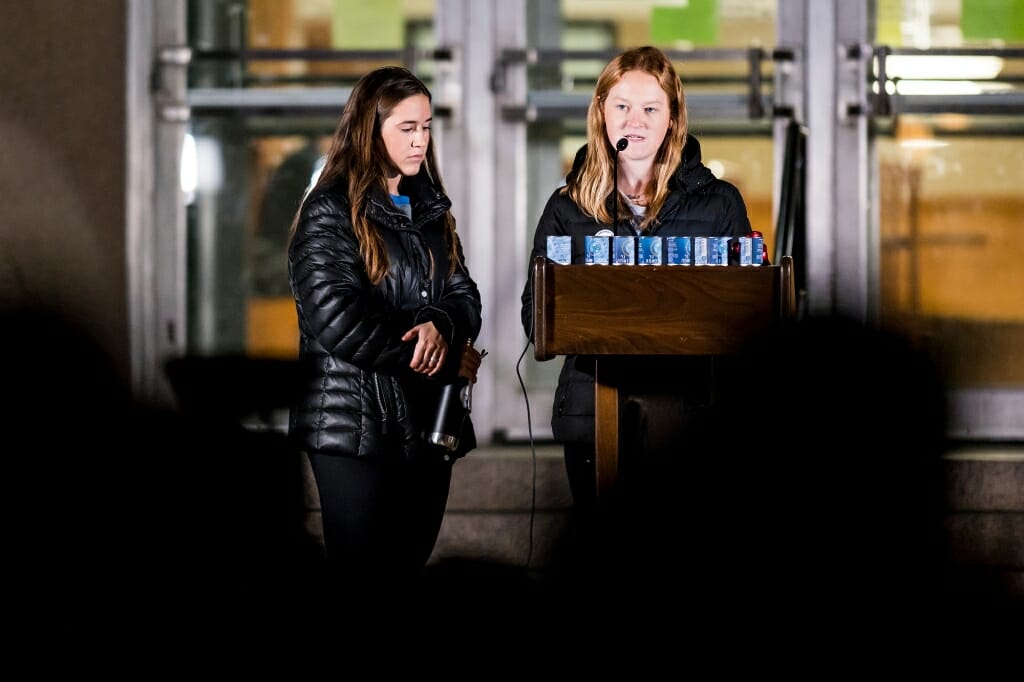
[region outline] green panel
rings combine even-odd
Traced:
[[[902,46],[903,40],[901,25],[903,17],[903,0],[877,0],[876,11],[876,43],[896,47]]]
[[[980,41],[996,39],[1014,43],[1024,42],[1024,0],[961,0],[961,25],[963,38],[968,41]]]
[[[690,0],[683,6],[654,6],[651,11],[650,32],[652,43],[656,45],[672,45],[679,42],[686,42],[696,45],[713,45],[718,43],[719,35],[718,0]]]
[[[333,0],[332,46],[337,49],[400,49],[404,47],[404,19],[401,0]]]

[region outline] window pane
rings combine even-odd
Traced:
[[[876,150],[879,165],[880,309],[882,321],[921,339],[941,360],[952,389],[1020,388],[1024,383],[1024,363],[1018,350],[1024,342],[1024,243],[1019,234],[1020,217],[1024,212],[1024,129],[1024,99],[1004,115],[948,113],[896,115],[891,122],[880,121]],[[879,4],[878,42],[898,48],[970,48],[994,53],[956,57],[955,65],[934,63],[932,55],[912,56],[896,91],[938,94],[946,109],[955,112],[957,105],[980,105],[993,97],[1020,95],[1024,81],[1024,59],[1004,50],[1024,46],[1019,16],[1020,3],[888,2]]]
[[[194,151],[194,166],[186,168],[195,185],[188,207],[188,349],[189,353],[290,357],[296,354],[298,337],[294,307],[287,280],[286,243],[291,221],[335,127],[350,88],[361,75],[378,66],[397,63],[409,66],[431,86],[434,0],[381,0],[371,3],[342,0],[250,0],[246,2],[195,0],[189,3],[188,25],[194,56],[188,76],[192,115],[188,143]],[[282,59],[273,51],[293,51]]]

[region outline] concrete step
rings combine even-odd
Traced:
[[[500,563],[532,569],[542,568],[551,562],[558,543],[567,531],[568,515],[572,502],[560,446],[542,445],[532,449],[527,446],[508,447],[498,446],[480,448],[455,464],[448,506],[431,562],[460,559]]]
[[[949,559],[958,572],[965,590],[982,590],[1000,595],[1017,604],[1024,605],[1024,449],[1017,445],[970,445],[954,450],[945,456],[946,484],[946,505],[945,528]]]
[[[571,531],[569,524],[571,499],[560,446],[537,446],[535,456],[527,446],[497,446],[481,448],[456,464],[447,513],[431,561],[472,560],[543,569],[553,562],[561,543]],[[949,558],[964,581],[987,584],[1024,603],[1024,448],[1012,446],[973,446],[954,449],[944,459],[946,513],[944,521]]]
[[[465,562],[472,565],[503,566],[541,572],[554,563],[565,540],[571,536],[571,497],[560,446],[547,444],[535,447],[495,445],[481,447],[455,464],[447,510],[430,564]],[[1024,447],[1009,445],[961,447],[944,456],[946,510],[944,520],[949,559],[966,585],[982,585],[1024,606]],[[319,507],[307,463],[307,528],[312,535],[320,537]]]

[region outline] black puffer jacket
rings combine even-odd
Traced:
[[[414,220],[410,221],[382,190],[370,198],[368,218],[379,227],[389,257],[389,273],[376,287],[369,282],[351,223],[349,205],[344,186],[312,193],[304,203],[296,232],[289,246],[289,277],[298,312],[302,377],[298,395],[290,415],[290,436],[306,451],[376,457],[386,453],[417,457],[424,448],[421,437],[442,385],[456,377],[462,344],[478,336],[481,326],[481,299],[477,286],[465,266],[458,266],[450,279],[443,216],[452,203],[423,174],[403,180],[399,190],[411,198]],[[418,323],[432,321],[451,347],[444,368],[431,379],[408,369],[416,341],[401,341],[402,335]],[[476,443],[470,422],[455,457],[467,453]]]
[[[745,203],[738,189],[729,182],[717,178],[702,162],[699,142],[691,134],[684,145],[682,162],[669,183],[670,193],[648,234],[660,236],[741,236],[751,231]],[[523,329],[532,341],[533,335],[533,296],[532,263],[536,255],[545,255],[547,238],[551,235],[572,235],[572,263],[585,263],[584,237],[611,227],[584,213],[559,187],[550,196],[536,228],[526,284],[521,296]],[[552,415],[552,428],[555,439],[562,442],[593,441],[594,375],[592,358],[578,356],[566,356],[556,390]],[[587,153],[585,144],[577,153],[569,178],[579,172]],[[613,231],[618,235],[635,235],[629,221],[620,220]],[[615,198],[610,194],[606,202],[610,213]],[[694,361],[695,371],[703,376],[699,361]]]

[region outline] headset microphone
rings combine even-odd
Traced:
[[[618,176],[617,172],[619,151],[620,152],[628,146],[628,139],[624,137],[616,141],[615,148],[613,170],[614,207],[613,212],[613,219],[612,223],[613,231],[617,231],[618,200],[619,194],[617,187],[617,182]]]

